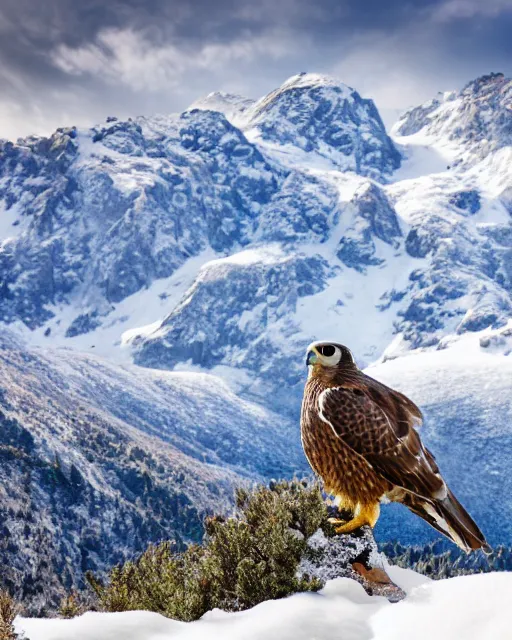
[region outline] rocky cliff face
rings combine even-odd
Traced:
[[[0,202],[6,215],[8,239],[0,251],[1,316],[6,323],[19,319],[32,329],[43,324],[55,314],[52,307],[78,300],[82,305],[86,300],[97,314],[109,313],[112,305],[171,274],[188,259],[208,247],[218,252],[230,252],[253,241],[262,211],[275,199],[280,199],[280,188],[291,170],[265,160],[266,149],[249,141],[245,132],[284,148],[293,139],[300,149],[328,157],[334,166],[380,177],[398,166],[400,156],[387,136],[374,105],[343,85],[316,76],[309,82],[300,76],[245,111],[244,127],[234,127],[220,111],[193,109],[179,116],[119,122],[114,118],[90,130],[58,130],[50,139],[30,138],[16,144],[4,142],[0,148]],[[72,333],[98,325],[98,321],[73,327]]]
[[[243,126],[249,137],[260,141],[264,145],[286,153],[287,146],[330,161],[337,170],[354,172],[380,180],[400,166],[400,156],[385,131],[382,121],[373,101],[364,99],[355,91],[333,79],[313,74],[300,74],[291,78],[278,89],[258,101],[244,112]]]

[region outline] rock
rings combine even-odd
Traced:
[[[363,98],[354,90],[333,78],[315,74],[300,74],[290,78],[283,85],[248,108],[244,115],[245,119],[244,129],[252,136],[259,135],[264,142],[285,147],[291,145],[308,153],[312,153],[329,160],[335,168],[353,171],[372,178],[381,179],[400,166],[400,155],[388,135],[373,101]]]
[[[456,207],[467,211],[471,214],[477,213],[481,207],[481,196],[477,190],[464,190],[453,194],[450,198],[450,203]]]
[[[347,577],[358,581],[370,595],[381,595],[393,602],[398,601],[405,597],[405,593],[391,581],[385,570],[387,562],[384,555],[379,552],[370,527],[366,526],[351,534],[338,534],[331,536],[327,536],[319,529],[308,541],[308,550],[299,567],[299,574],[318,578],[325,581],[340,577]]]

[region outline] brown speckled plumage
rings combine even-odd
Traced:
[[[312,359],[309,377],[305,387],[301,417],[301,433],[304,450],[312,468],[323,480],[326,490],[339,498],[341,504],[357,516],[350,523],[360,526],[363,522],[374,526],[378,517],[380,500],[383,496],[404,504],[465,550],[487,547],[485,539],[477,526],[453,495],[441,476],[433,455],[423,445],[414,426],[421,425],[422,415],[418,407],[405,396],[367,376],[357,368],[350,352],[346,347],[332,343],[315,343],[310,347],[308,362]],[[336,350],[336,356],[325,357],[321,352],[326,346],[331,351]],[[345,532],[351,530],[349,522],[338,529]]]
[[[353,511],[357,504],[369,505],[379,501],[382,495],[391,488],[390,484],[377,475],[364,456],[360,455],[342,439],[336,435],[331,427],[320,418],[319,412],[312,408],[318,406],[318,400],[325,388],[320,380],[313,378],[306,385],[304,397],[301,435],[305,453],[313,469],[323,480],[326,491],[341,498],[344,507]],[[354,406],[348,393],[347,398],[343,398],[338,407],[338,416],[341,423],[354,425],[354,436],[364,438],[364,428],[360,419],[354,411]]]

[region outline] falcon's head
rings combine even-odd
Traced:
[[[343,345],[331,342],[314,342],[307,347],[307,357],[306,362],[307,366],[319,365],[329,369],[337,369],[355,367],[355,361],[350,350]]]

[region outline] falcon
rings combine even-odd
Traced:
[[[305,387],[301,415],[301,437],[304,450],[311,467],[322,478],[326,492],[336,496],[340,508],[352,514],[351,520],[333,520],[337,533],[349,533],[364,525],[375,526],[379,516],[381,499],[402,503],[466,552],[481,548],[488,552],[490,548],[477,525],[451,492],[441,475],[432,453],[423,445],[415,428],[422,424],[422,414],[419,408],[404,395],[371,378],[359,370],[349,349],[341,344],[316,341],[307,348],[308,379]]]

